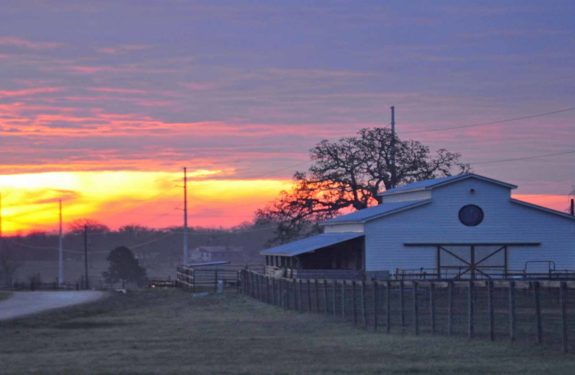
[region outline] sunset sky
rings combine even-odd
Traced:
[[[293,171],[307,168],[310,148],[320,140],[350,136],[363,127],[388,126],[390,105],[396,105],[398,136],[418,140],[432,147],[461,153],[474,172],[518,185],[517,197],[565,211],[575,180],[575,7],[574,1],[306,1],[203,1],[181,0],[143,1],[3,0],[0,10],[0,182],[4,233],[57,229],[57,200],[63,199],[65,221],[90,217],[114,228],[131,223],[159,227],[181,224],[182,166],[190,170],[190,225],[229,227],[252,219],[253,212],[288,187]]]

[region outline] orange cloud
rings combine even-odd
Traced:
[[[37,231],[53,231],[57,228],[59,199],[63,200],[65,222],[81,218],[92,218],[115,228],[129,224],[135,224],[156,227],[177,226],[182,224],[182,174],[173,172],[98,171],[94,172],[58,172],[6,175],[0,175],[0,185],[3,201],[2,215],[4,232],[10,234]],[[221,170],[193,170],[188,173],[189,179],[189,223],[193,226],[207,226],[230,227],[251,219],[254,211],[276,197],[279,190],[289,188],[291,182],[282,180],[237,180],[226,178],[212,179],[223,174]]]

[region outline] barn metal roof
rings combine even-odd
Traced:
[[[345,215],[339,216],[322,223],[322,225],[342,224],[349,223],[362,223],[382,217],[420,206],[431,202],[431,200],[428,199],[424,200],[411,201],[399,202],[394,202],[384,203]]]
[[[449,176],[419,181],[384,191],[381,195],[388,195],[412,191],[423,190],[427,190],[470,178],[474,178],[502,186],[511,189],[517,188],[517,186],[501,181],[471,173],[466,173],[453,176]]]
[[[343,232],[341,233],[325,233],[288,243],[261,251],[261,255],[290,256],[295,256],[340,243],[364,236],[364,233],[354,232]]]

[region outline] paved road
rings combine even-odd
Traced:
[[[0,320],[6,320],[33,314],[49,310],[80,304],[94,301],[104,297],[105,293],[98,291],[32,291],[30,292],[14,292],[10,298],[0,301]]]

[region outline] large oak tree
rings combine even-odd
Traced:
[[[282,191],[277,199],[266,207],[256,211],[256,223],[270,223],[276,226],[275,243],[282,243],[317,232],[319,228],[318,223],[344,212],[363,209],[381,202],[380,193],[393,187],[421,180],[461,173],[469,170],[469,166],[460,161],[460,154],[441,149],[432,153],[429,147],[415,140],[402,140],[397,137],[393,138],[390,128],[366,128],[359,131],[357,136],[342,138],[336,141],[323,140],[310,150],[310,155],[312,163],[307,172],[295,172],[294,177],[294,185],[291,191]]]

